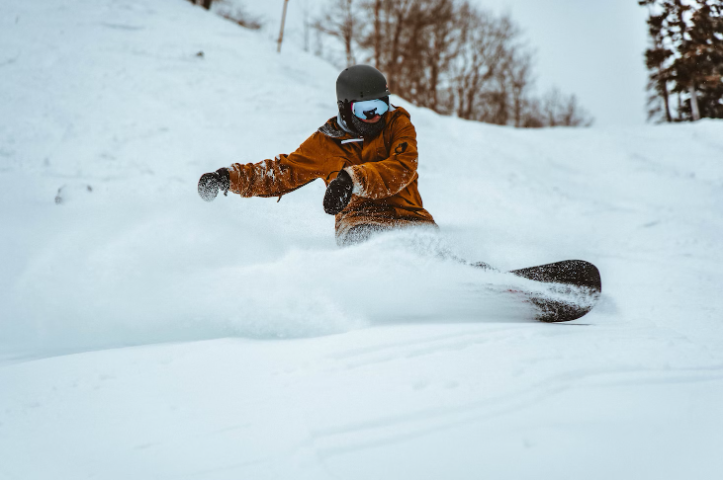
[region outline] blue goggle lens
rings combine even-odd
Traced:
[[[361,119],[366,120],[373,118],[377,115],[383,115],[388,111],[389,107],[386,102],[380,99],[376,99],[372,100],[355,102],[352,103],[352,111],[355,116]]]

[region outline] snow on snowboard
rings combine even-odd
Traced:
[[[577,319],[588,313],[595,305],[599,299],[602,290],[600,274],[597,268],[591,263],[580,260],[568,260],[559,262],[516,270],[509,272],[518,276],[543,283],[557,284],[555,289],[563,296],[576,296],[582,300],[570,302],[545,295],[529,292],[525,293],[528,301],[535,306],[537,310],[536,319],[545,322],[563,322]]]

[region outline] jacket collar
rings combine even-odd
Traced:
[[[341,113],[338,113],[336,118],[332,117],[321,127],[317,130],[330,138],[341,140],[348,140],[353,139],[356,141],[363,139],[358,134],[352,131],[341,117]],[[397,108],[390,104],[390,108],[387,113],[391,115]]]
[[[318,131],[331,138],[336,139],[360,138],[356,133],[355,135],[342,119],[339,113],[336,118],[329,119],[323,126],[318,129]]]
[[[351,135],[355,135],[355,134],[352,130],[346,123],[342,117],[340,113],[338,113],[337,116],[337,122],[338,124],[343,130]]]

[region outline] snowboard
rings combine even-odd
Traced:
[[[581,303],[576,302],[572,303],[551,299],[535,293],[525,293],[527,300],[537,308],[536,319],[543,322],[564,322],[578,319],[590,312],[599,299],[602,290],[601,279],[599,271],[593,264],[582,260],[567,260],[564,261],[511,271],[512,274],[535,281],[546,283],[558,284],[562,293],[576,293],[584,296],[585,301]]]

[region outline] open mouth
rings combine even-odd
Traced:
[[[379,115],[375,115],[374,117],[367,119],[361,119],[363,122],[368,123],[374,123],[378,122],[381,118],[381,116]]]

